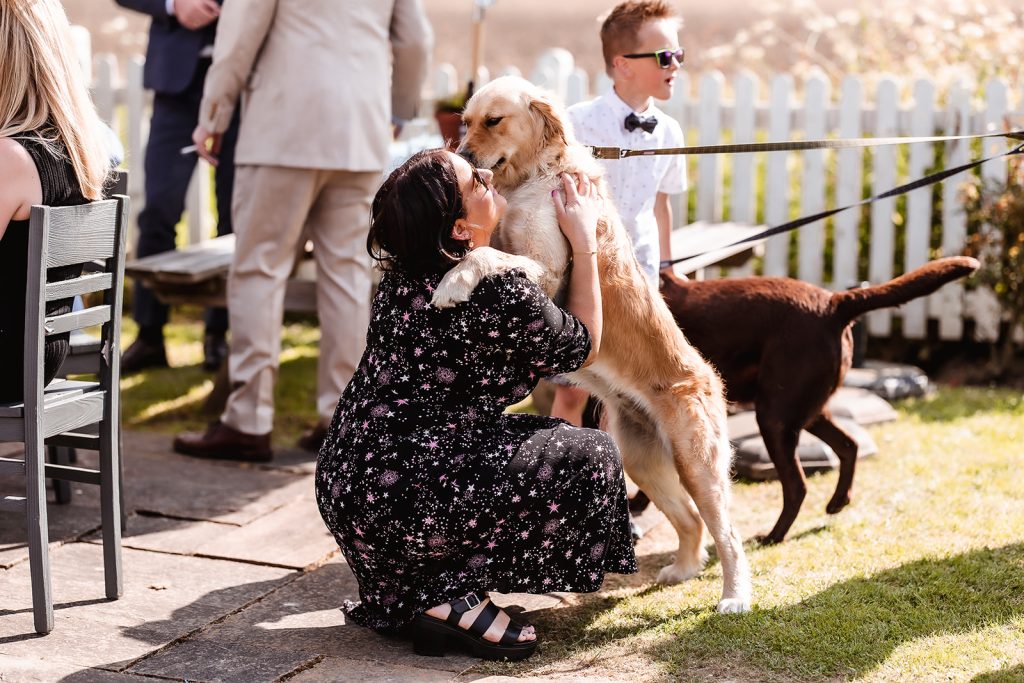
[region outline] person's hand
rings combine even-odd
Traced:
[[[217,19],[220,13],[220,7],[215,0],[174,0],[174,14],[180,24],[191,30],[198,30],[208,25]]]
[[[562,178],[565,200],[557,189],[551,192],[560,229],[569,242],[574,253],[597,253],[597,238],[596,231],[602,204],[596,185],[590,182],[587,176],[579,174],[575,181],[570,175],[562,173]]]
[[[219,160],[217,156],[220,152],[223,134],[210,132],[200,124],[196,126],[192,135],[192,139],[196,146],[196,153],[215,167],[219,164]]]

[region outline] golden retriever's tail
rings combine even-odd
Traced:
[[[938,259],[881,285],[834,293],[832,299],[838,320],[844,325],[866,312],[873,310],[902,304],[922,296],[930,294],[949,282],[969,275],[978,269],[980,265],[975,258],[959,256]]]

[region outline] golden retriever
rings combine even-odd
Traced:
[[[594,363],[571,376],[605,403],[610,431],[619,446],[626,472],[669,518],[680,539],[675,562],[660,571],[658,582],[676,583],[699,574],[706,560],[702,519],[714,541],[723,567],[724,585],[718,612],[729,613],[749,611],[751,598],[749,569],[742,544],[730,520],[730,468],[732,454],[726,431],[726,409],[721,379],[684,337],[666,305],[643,274],[633,254],[631,243],[611,202],[607,200],[598,228],[598,260],[605,326],[600,355]],[[433,297],[433,304],[442,308],[468,299],[473,288],[485,275],[531,264],[524,256],[540,264],[542,273],[531,275],[551,297],[559,290],[570,264],[568,244],[560,232],[550,196],[562,172],[586,174],[607,199],[600,166],[585,147],[577,143],[562,109],[538,88],[518,77],[501,77],[481,88],[470,100],[463,116],[468,130],[459,151],[477,166],[493,170],[495,187],[508,199],[508,209],[495,233],[495,249],[479,248],[445,276]]]

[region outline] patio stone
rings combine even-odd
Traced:
[[[305,488],[313,488],[310,477],[291,473],[264,469],[247,464],[204,460],[171,453],[171,437],[167,435],[153,435],[125,432],[125,483],[127,506],[130,511],[138,511],[190,520],[206,520],[244,525],[294,500]]]
[[[45,661],[39,659],[15,657],[0,654],[0,681],[23,683],[50,683],[57,681],[64,683],[124,683],[131,681],[138,683],[140,679],[130,675],[92,668],[83,669],[79,666],[65,662]]]
[[[123,538],[123,547],[257,563],[293,569],[310,568],[323,562],[339,551],[336,542],[322,522],[313,497],[313,487],[310,481],[306,487],[309,492],[296,500],[268,513],[259,519],[259,523],[242,526],[206,521],[195,521],[148,515],[135,515],[129,518],[127,531]],[[97,531],[85,539],[92,543],[101,543],[101,535]]]
[[[70,503],[61,505],[55,503],[52,486],[48,486],[47,493],[50,504],[47,508],[47,518],[51,550],[65,542],[75,540],[91,530],[100,527],[99,487],[71,482],[73,495]],[[16,514],[0,514],[0,569],[5,569],[28,559],[25,515]],[[24,495],[25,479],[19,476],[0,476],[0,495]],[[78,463],[84,467],[96,467],[96,454],[92,452],[82,452]],[[23,453],[21,445],[17,443],[16,448],[7,448],[1,457],[21,457]]]
[[[259,652],[260,662],[266,662],[273,674],[264,681],[294,671],[297,660],[310,661],[319,656],[378,662],[387,667],[396,666],[454,672],[464,671],[477,663],[477,659],[459,655],[437,658],[420,657],[413,653],[411,643],[404,639],[387,637],[349,622],[340,608],[344,600],[358,600],[357,585],[349,568],[339,558],[303,576],[264,599],[129,669],[133,673],[179,678],[185,677],[226,681],[245,680],[248,664],[246,658],[224,657],[211,659],[211,653],[240,650]]]
[[[376,683],[441,683],[451,681],[467,681],[494,680],[490,677],[482,677],[478,675],[469,675],[461,676],[454,672],[421,668],[363,660],[344,659],[335,657],[326,657],[314,666],[289,679],[290,683],[363,683],[370,680]]]
[[[0,573],[0,589],[6,609],[0,610],[0,654],[22,660],[37,660],[48,665],[67,664],[116,670],[272,592],[293,578],[295,573],[279,568],[123,549],[124,595],[117,601],[107,601],[104,596],[101,546],[89,543],[71,543],[58,548],[50,555],[54,606],[55,629],[43,639],[34,634],[28,562]]]
[[[845,418],[856,421],[859,425],[868,425],[897,420],[898,414],[887,400],[865,389],[847,386],[839,388],[830,400],[828,406],[834,417]]]

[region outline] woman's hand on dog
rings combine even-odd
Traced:
[[[567,174],[561,174],[564,190],[564,200],[557,189],[552,192],[559,227],[570,244],[574,255],[567,295],[566,308],[582,322],[590,333],[591,351],[582,367],[590,365],[598,357],[603,327],[601,295],[597,264],[597,224],[602,211],[602,202],[595,185],[583,174],[578,174],[576,179]]]
[[[565,196],[556,189],[551,192],[560,229],[570,244],[574,254],[582,254],[597,253],[597,240],[596,229],[601,210],[601,200],[595,184],[591,183],[588,177],[579,173],[575,179],[564,172],[561,176]]]

